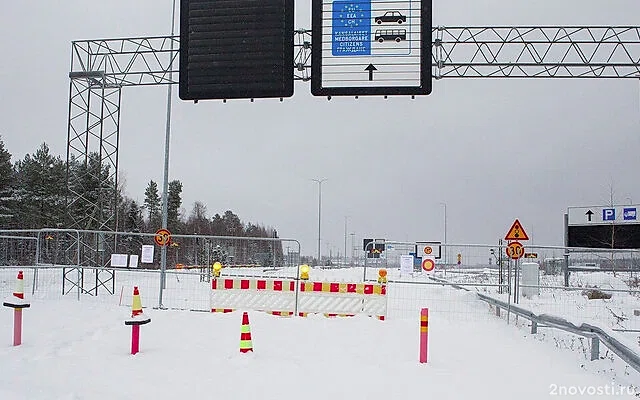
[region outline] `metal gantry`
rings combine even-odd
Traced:
[[[434,30],[433,59],[435,79],[447,78],[640,78],[640,27],[553,27],[439,27]]]
[[[88,211],[81,213],[68,213],[69,226],[76,229],[117,230],[116,191],[118,180],[118,153],[120,126],[120,109],[122,88],[126,86],[157,85],[178,83],[169,77],[178,53],[177,37],[149,37],[141,38],[74,41],[72,47],[70,82],[67,159],[67,185],[68,191],[67,206],[68,210],[80,209]],[[84,182],[98,180],[100,193],[91,195],[86,192]],[[101,165],[109,169],[105,173],[87,166],[92,156]],[[84,164],[84,168],[69,168],[71,160]],[[171,51],[172,41],[175,47]]]
[[[120,129],[120,106],[122,87],[177,84],[179,36],[148,37],[73,41],[72,48],[70,84],[67,162],[73,160],[88,163],[92,154],[97,157],[101,165],[108,166],[108,174],[96,173],[91,168],[69,169],[67,184],[69,191],[67,205],[93,211],[69,216],[70,228],[83,229],[118,230],[117,209],[118,152]],[[433,34],[433,75],[435,79],[462,78],[640,78],[640,27],[576,27],[435,27]],[[311,30],[300,29],[293,32],[295,40],[294,76],[296,80],[309,81],[311,68]],[[89,197],[83,189],[82,182],[90,178],[99,179],[102,195]]]

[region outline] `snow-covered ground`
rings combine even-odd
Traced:
[[[467,292],[433,282],[425,274],[401,276],[398,270],[389,270],[389,279],[412,283],[389,284],[387,322],[363,317],[328,319],[323,317],[285,318],[254,312],[250,313],[256,353],[242,356],[238,352],[241,313],[217,314],[188,310],[208,311],[210,284],[195,271],[174,271],[167,275],[167,288],[163,293],[163,304],[171,310],[154,310],[159,300],[159,275],[157,271],[117,271],[113,295],[100,288],[97,296],[82,295],[67,281],[63,295],[61,269],[39,269],[34,290],[34,269],[25,269],[25,291],[33,306],[25,311],[24,346],[11,348],[11,311],[5,308],[0,318],[0,399],[32,399],[177,398],[215,396],[226,398],[298,398],[354,397],[391,398],[414,395],[432,395],[436,398],[512,398],[515,392],[523,399],[538,399],[561,391],[609,394],[640,382],[640,375],[601,345],[601,360],[588,361],[589,343],[585,338],[542,327],[537,335],[528,334],[527,321],[511,319],[510,325],[494,315],[486,304],[476,299],[475,291],[487,291],[499,297],[493,287],[469,287]],[[607,328],[612,322],[606,313],[597,314],[592,310],[625,309],[628,326],[640,319],[628,313],[636,306],[637,297],[615,293],[611,300],[588,300],[577,292],[545,291],[531,299],[521,299],[520,305],[538,312],[548,312],[577,322],[581,319]],[[139,286],[145,310],[152,318],[152,323],[142,327],[141,354],[128,356],[130,329],[123,324],[130,311],[132,286]],[[430,308],[430,363],[418,365],[418,315],[420,307]],[[363,278],[362,268],[344,269],[311,269],[311,281],[361,282]],[[224,274],[295,277],[296,268],[273,271],[252,269],[224,270]],[[16,269],[4,268],[0,270],[0,298],[7,298],[15,288]],[[438,273],[437,278],[472,282],[469,276]],[[85,288],[95,286],[95,274],[85,269]],[[621,338],[631,347],[636,344],[636,334]],[[366,279],[375,279],[378,271],[370,268]],[[612,277],[611,286],[621,284]],[[543,308],[555,303],[553,310]],[[76,279],[75,271],[67,279]]]
[[[429,321],[429,363],[418,363],[418,318],[379,321],[365,317],[331,319],[322,317],[284,318],[257,312],[249,313],[254,353],[239,354],[241,312],[219,314],[145,309],[153,321],[141,328],[141,352],[134,356],[129,354],[130,330],[123,322],[129,315],[129,309],[112,305],[75,301],[69,298],[55,301],[33,300],[31,308],[24,311],[23,346],[11,347],[11,311],[0,312],[0,399],[21,400],[57,399],[66,400],[214,398],[225,399],[351,399],[355,398],[380,399],[425,398],[442,399],[510,399],[535,400],[562,393],[606,394],[605,398],[632,397],[635,389],[628,388],[636,377],[620,376],[614,380],[610,374],[595,372],[611,365],[607,359],[588,364],[581,355],[569,350],[558,350],[553,344],[529,339],[519,331],[488,315],[485,321],[452,321],[443,313],[431,313]]]

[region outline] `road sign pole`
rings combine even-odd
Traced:
[[[504,275],[502,257],[502,239],[499,240],[498,253],[499,277],[499,294],[502,294],[503,290],[504,279]]]
[[[519,276],[520,272],[519,271],[519,267],[520,259],[516,259],[514,265],[515,263],[514,280],[514,297],[513,301],[515,305],[519,303]]]
[[[162,210],[162,229],[168,229],[168,190],[169,160],[170,143],[172,92],[172,85],[168,85],[167,92],[167,108],[166,115],[165,138],[164,160],[163,183]],[[165,289],[166,279],[167,245],[161,247],[161,271],[158,307],[163,308],[163,290]],[[174,37],[175,25],[175,18],[176,0],[173,0],[172,4],[171,23],[171,36]],[[173,74],[173,68],[169,67],[169,79],[172,80]],[[174,42],[170,41],[171,51],[173,51]],[[174,63],[172,59],[171,64]]]
[[[507,288],[508,286],[507,294],[508,300],[507,317],[507,321],[508,325],[510,321],[510,316],[511,296],[511,267],[512,261],[509,257],[507,267],[508,271],[508,275],[507,279],[508,283]]]
[[[569,286],[569,264],[568,241],[568,229],[569,217],[568,213],[564,215],[564,244],[565,248],[564,259],[564,264],[563,268],[564,272],[564,286],[567,287]]]

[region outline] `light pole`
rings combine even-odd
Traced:
[[[313,181],[318,183],[318,240],[317,253],[318,265],[320,265],[321,259],[320,260],[321,254],[321,247],[320,242],[321,244],[321,202],[322,182],[326,181],[328,179],[310,179]]]
[[[344,266],[348,265],[347,264],[347,224],[348,216],[345,216],[344,219],[345,219],[344,230]]]
[[[448,259],[447,255],[448,251],[447,244],[447,204],[443,202],[438,203],[444,206],[444,241],[445,253],[444,255],[445,269],[447,264]]]
[[[355,239],[355,233],[351,233],[349,234],[351,237],[351,250],[350,255],[351,267],[354,263],[354,259]]]

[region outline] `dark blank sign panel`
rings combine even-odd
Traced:
[[[294,7],[293,0],[181,0],[180,15],[180,64],[179,97],[184,100],[256,98],[280,98],[293,96],[293,33]]]

